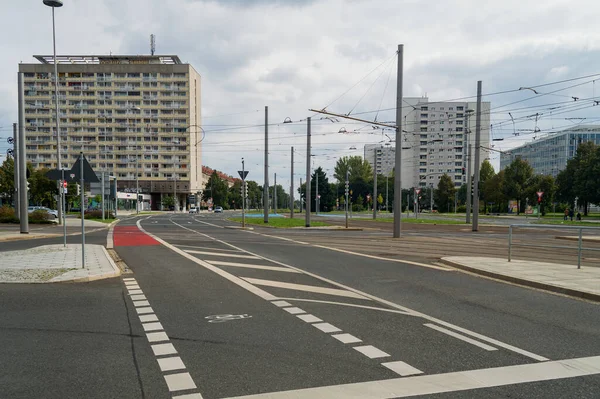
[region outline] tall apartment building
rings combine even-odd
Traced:
[[[467,175],[463,173],[463,168],[467,169],[467,152],[469,144],[473,145],[470,162],[472,174],[474,173],[475,151],[476,102],[430,102],[426,96],[419,98],[404,98],[402,134],[403,140],[401,148],[402,154],[402,188],[437,186],[442,175],[447,173],[452,179],[455,186],[459,187],[467,182]],[[482,102],[481,121],[480,164],[489,156],[488,150],[490,141],[490,102]]]
[[[395,161],[395,149],[392,145],[374,144],[368,144],[364,146],[364,159],[368,161],[372,168],[376,168],[378,174],[389,176],[391,176],[394,169]]]
[[[177,56],[133,56],[91,55],[87,56],[57,56],[59,83],[59,109],[62,167],[70,169],[82,150],[95,172],[105,171],[117,177],[119,191],[135,192],[137,174],[141,194],[150,194],[152,209],[159,209],[162,196],[177,193],[180,207],[185,207],[187,195],[202,190],[201,147],[201,109],[200,104],[201,78],[191,65],[182,63]],[[57,168],[53,64],[53,56],[35,56],[39,63],[19,64],[19,72],[24,73],[26,138],[27,159],[35,167]]]
[[[517,157],[529,162],[533,169],[535,174],[551,175],[556,178],[557,174],[566,168],[567,161],[576,155],[578,145],[587,141],[593,141],[596,145],[600,145],[600,126],[590,126],[592,125],[567,129],[559,132],[536,140],[519,147],[514,148],[501,155],[500,162],[500,170],[504,169]]]

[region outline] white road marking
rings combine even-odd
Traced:
[[[305,311],[297,307],[290,307],[288,308],[283,308],[283,310],[284,310],[291,314],[295,314],[306,313]]]
[[[283,237],[269,235],[260,233],[255,233],[263,236],[278,239],[286,241],[288,241],[304,245],[310,245],[309,243]]]
[[[374,358],[389,357],[390,355],[371,345],[363,345],[365,346],[361,346],[353,347],[353,348],[366,356],[372,359]]]
[[[417,376],[383,380],[303,389],[243,396],[239,396],[235,399],[311,399],[318,398],[341,399],[353,398],[370,399],[385,399],[432,395],[436,394],[494,387],[533,382],[554,380],[600,374],[600,356],[589,357],[502,367],[456,372],[442,374]]]
[[[134,280],[132,281],[128,281],[124,282],[125,286],[129,288],[129,287],[134,286],[138,286],[138,283]]]
[[[316,323],[318,324],[313,324],[311,325],[322,331],[326,333],[338,332],[343,331],[329,323]]]
[[[143,294],[142,290],[140,289],[135,289],[133,290],[129,290],[129,295],[132,295]]]
[[[147,299],[144,294],[140,294],[136,295],[132,295],[130,296],[133,301],[140,300],[145,300]]]
[[[139,229],[166,247],[199,265],[214,272],[241,287],[268,301],[276,300],[278,298],[267,292],[223,270],[197,258],[170,244],[158,237],[146,231],[142,228],[139,219],[137,225]],[[184,228],[186,228],[174,222],[172,223]],[[188,229],[193,232],[195,232],[194,230]]]
[[[166,375],[164,377],[167,383],[169,391],[177,391],[182,390],[195,389],[196,386],[189,373],[185,372],[187,373],[182,373]]]
[[[279,307],[292,306],[289,302],[283,301],[274,301],[273,304]]]
[[[356,304],[350,303],[344,303],[332,301],[318,300],[310,299],[288,298],[282,298],[280,299],[292,300],[290,301],[310,302],[328,304],[338,305],[352,307],[374,310],[393,313],[411,316],[415,316],[413,314],[408,312],[391,309],[382,308]]]
[[[151,345],[151,347],[155,356],[160,356],[165,355],[176,354],[177,352],[173,345],[170,343],[165,343],[163,344],[159,344]]]
[[[441,332],[458,339],[471,344],[479,347],[488,351],[494,351],[498,349],[491,346],[480,342],[455,332],[436,325],[427,323],[425,326]]]
[[[304,315],[298,315],[297,317],[302,320],[308,323],[321,322],[323,320],[311,314],[306,314]]]
[[[154,312],[152,308],[153,307],[145,307],[141,308],[137,308],[135,309],[138,315],[141,314],[155,313]]]
[[[203,399],[203,396],[199,393],[192,393],[194,394],[190,394],[174,396],[173,395],[172,399]]]
[[[383,366],[402,376],[414,375],[418,374],[422,374],[423,372],[402,361],[395,361],[393,362],[382,363]]]
[[[151,322],[149,323],[142,323],[142,325],[144,329],[144,331],[148,332],[151,331],[163,330],[163,327],[161,323],[159,322]]]
[[[345,344],[349,344],[362,342],[362,340],[352,335],[347,333],[342,333],[344,334],[338,334],[330,335]]]
[[[123,280],[124,282],[135,281],[135,278],[123,278]]]
[[[362,295],[346,290],[299,284],[282,282],[278,281],[241,277],[243,279],[251,284],[287,289],[324,294],[354,298],[363,299],[368,299]]]
[[[364,257],[380,260],[395,262],[400,263],[404,263],[422,267],[424,267],[444,271],[453,271],[454,269],[449,268],[445,267],[437,266],[416,262],[404,260],[389,258],[382,257],[355,252],[336,248],[319,245],[312,245],[316,247],[330,250],[349,254]]]
[[[219,228],[223,229],[225,227],[217,225],[211,223],[200,221],[194,218],[194,219],[196,222],[208,225]]]
[[[138,301],[133,301],[133,303],[135,307],[148,306],[150,305],[148,301],[146,300],[142,300]]]
[[[265,270],[282,272],[301,273],[297,271],[292,269],[278,266],[272,266],[260,265],[229,262],[220,261],[206,260],[210,263],[216,266],[226,266],[256,269]]]
[[[158,319],[156,315],[152,314],[147,314],[149,315],[141,315],[139,316],[140,320],[142,323],[147,322],[158,321]]]
[[[148,341],[152,343],[153,342],[169,341],[169,339],[166,333],[164,332],[152,332],[146,334]]]
[[[186,368],[183,362],[180,357],[176,356],[175,357],[161,358],[157,359],[161,371],[170,371],[184,369]]]
[[[238,250],[226,249],[210,247],[196,246],[179,244],[175,246],[177,247],[184,248],[201,249],[216,250],[220,251],[233,252],[237,253],[239,252]]]
[[[186,252],[192,254],[194,254],[210,256],[231,257],[235,258],[256,259],[260,259],[255,256],[249,255],[245,255],[230,253],[209,252],[205,251],[187,250],[183,250]]]

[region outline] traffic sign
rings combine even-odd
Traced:
[[[242,180],[245,180],[246,176],[248,175],[249,171],[238,171],[238,173]]]
[[[73,173],[71,173],[70,176],[71,179],[74,179],[75,178],[75,174]]]
[[[63,181],[63,187],[66,188],[67,188],[67,181]]]
[[[541,198],[543,196],[544,192],[540,191],[538,191],[537,194],[538,197]]]
[[[422,189],[415,189],[415,191],[417,195],[420,194],[421,190]]]

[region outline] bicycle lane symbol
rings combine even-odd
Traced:
[[[221,323],[233,320],[236,320],[250,318],[253,316],[246,314],[237,315],[227,314],[222,314],[220,315],[214,315],[206,316],[205,319],[208,319],[209,324],[210,323]]]

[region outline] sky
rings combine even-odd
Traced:
[[[403,94],[406,98],[427,96],[431,102],[462,98],[475,102],[477,80],[483,80],[483,101],[491,101],[491,126],[483,130],[492,137],[495,150],[505,151],[569,126],[600,124],[600,107],[594,102],[600,90],[600,36],[593,19],[600,11],[600,3],[589,0],[573,1],[403,0],[111,0],[98,1],[64,0],[64,7],[56,9],[57,54],[150,54],[150,34],[156,34],[156,54],[177,54],[183,62],[189,63],[202,75],[203,164],[235,176],[243,158],[251,180],[263,183],[265,106],[269,107],[269,144],[270,184],[277,173],[277,181],[287,192],[291,178],[291,147],[294,146],[294,186],[306,175],[306,117],[312,118],[312,167],[322,166],[332,182],[335,163],[341,156],[362,155],[365,143],[385,143],[394,131],[373,128],[371,124],[342,119],[331,120],[308,109],[323,109],[372,121],[395,122],[397,58],[397,45],[403,43]],[[12,123],[17,120],[17,74],[19,62],[35,62],[33,54],[52,54],[51,10],[39,0],[20,0],[5,3],[1,17],[2,57],[0,63],[0,154],[7,154],[6,138],[12,134]],[[498,153],[490,152],[491,163],[498,169]]]

